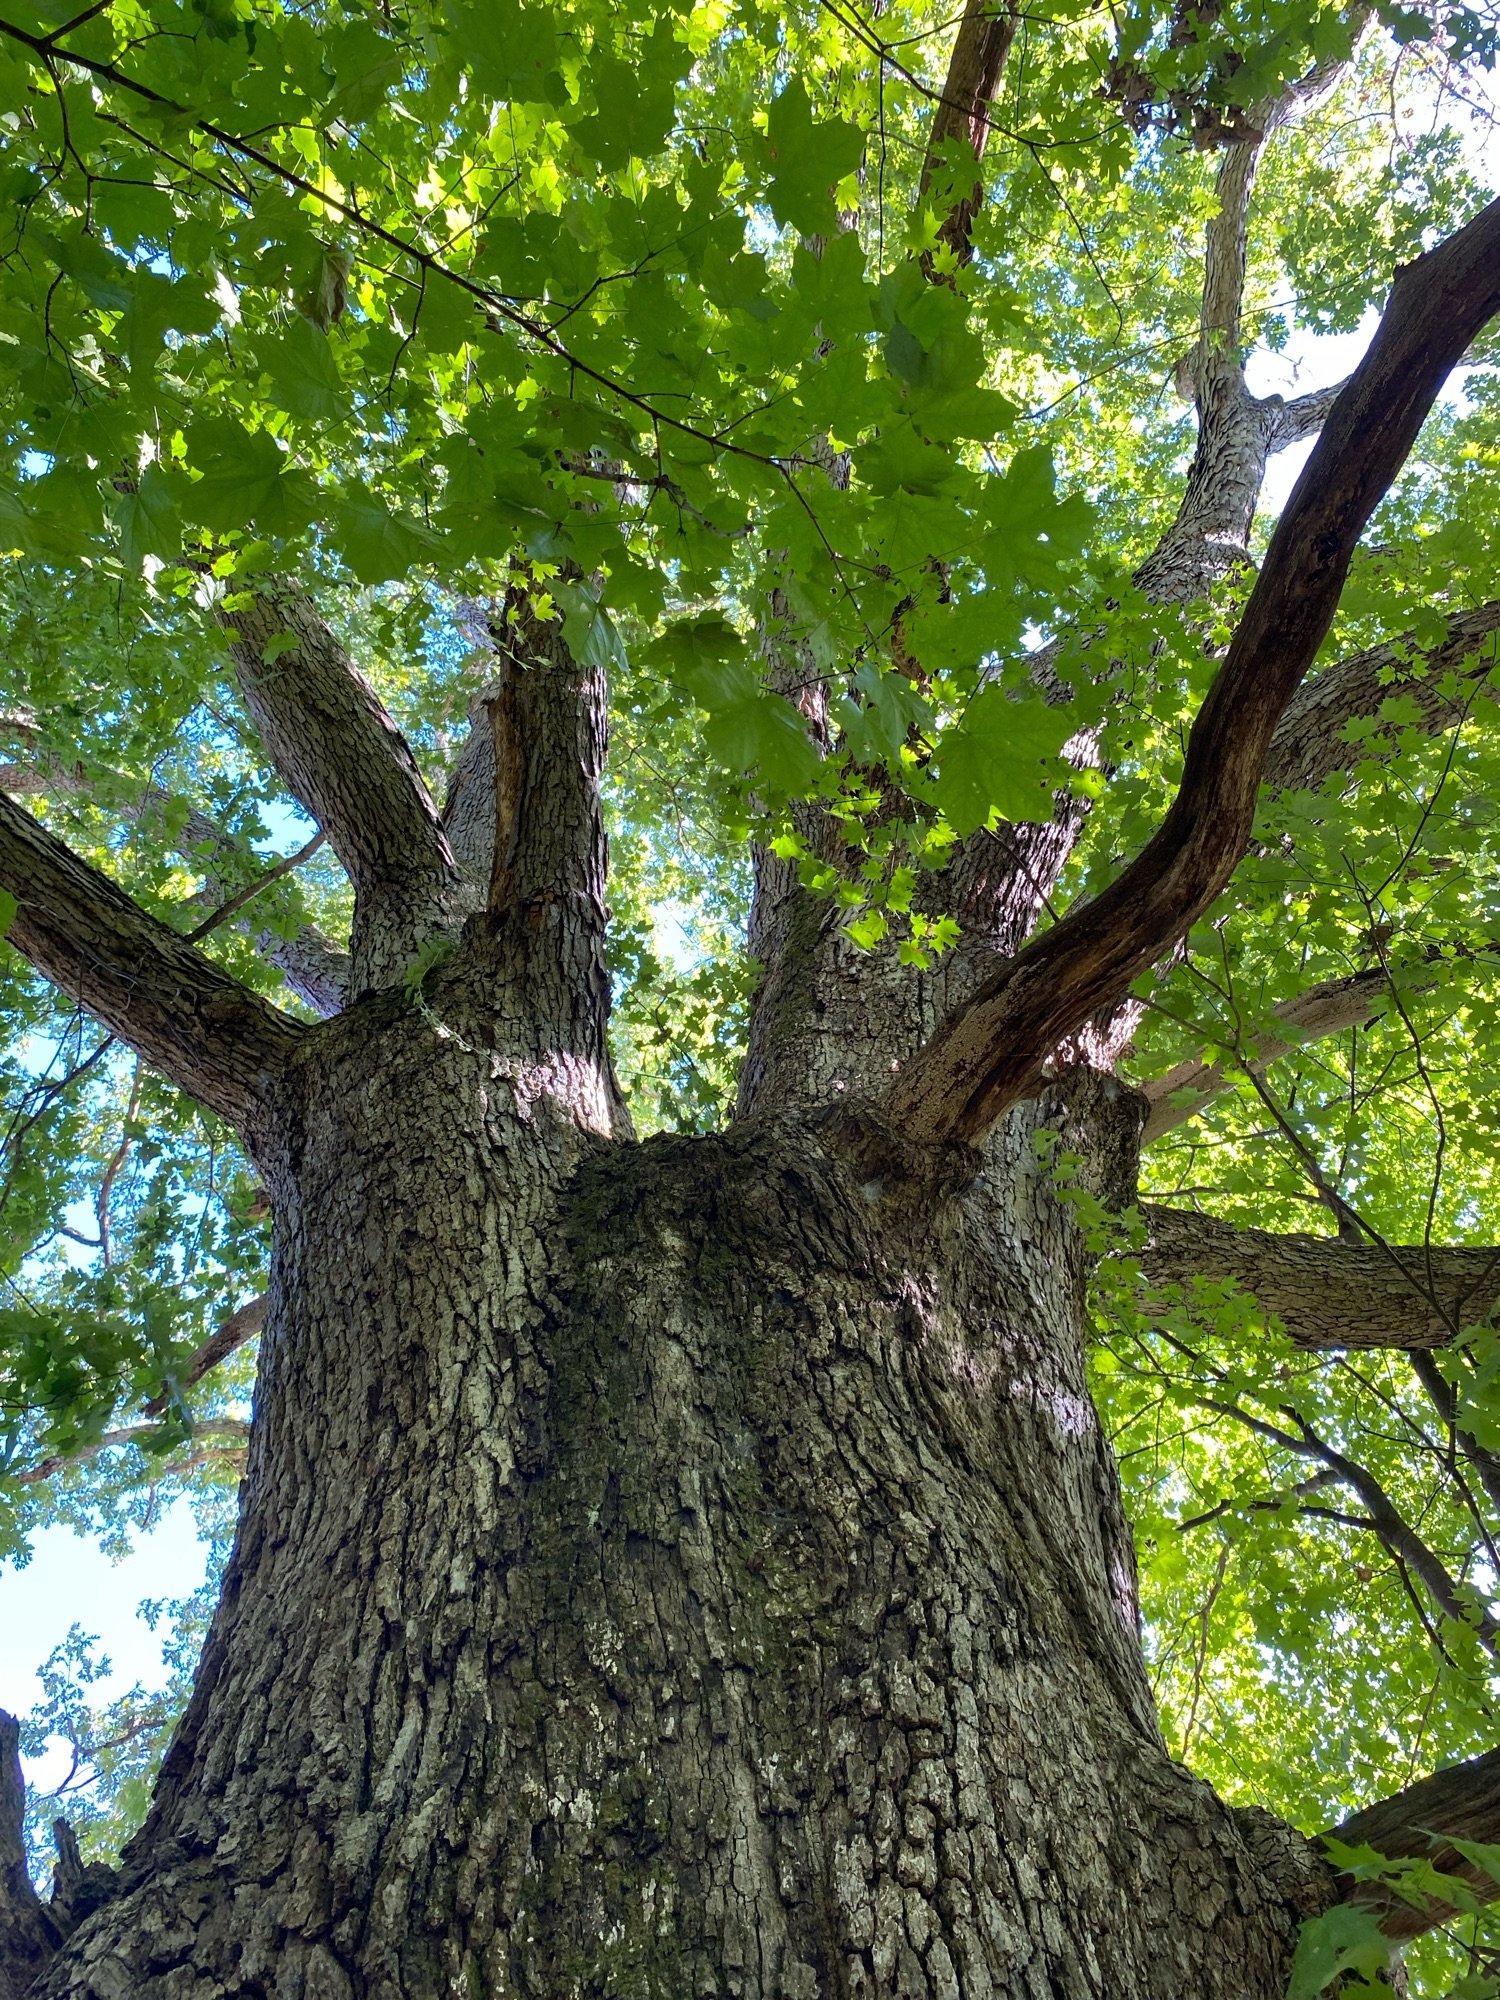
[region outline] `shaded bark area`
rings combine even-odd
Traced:
[[[59,1925],[37,1895],[27,1871],[23,1834],[24,1785],[19,1758],[19,1725],[14,1717],[0,1710],[0,2000],[22,2000],[55,1954],[61,1933]]]
[[[920,886],[915,904],[928,915],[954,915],[963,929],[957,945],[922,970],[902,960],[894,938],[869,951],[855,944],[843,931],[848,913],[831,899],[802,887],[797,864],[758,849],[748,943],[751,955],[767,968],[755,998],[740,1077],[739,1112],[746,1117],[768,1107],[807,1110],[878,1098],[945,1017],[968,1001],[1001,960],[1020,949],[1071,851],[1082,815],[1073,800],[1064,800],[1051,823],[1009,825],[970,836],[949,866]],[[841,861],[838,830],[826,815],[806,814],[803,836],[831,861]]]
[[[1279,2000],[1297,1918],[1326,1892],[1326,1873],[1291,1831],[1227,1808],[1164,1754],[1138,1647],[1130,1535],[1082,1369],[1082,1247],[1032,1157],[1042,1117],[1128,1171],[1138,1107],[1102,1081],[1012,1117],[987,1156],[914,1154],[847,1119],[771,1119],[721,1138],[613,1144],[587,1131],[565,1086],[522,1090],[515,1055],[456,981],[432,1000],[450,1035],[382,1000],[315,1031],[285,1075],[262,1160],[279,1221],[256,1426],[237,1547],[194,1696],[114,1899],[83,1926],[36,1990],[57,2000],[480,1995],[872,1995]]]
[[[449,917],[458,882],[458,868],[407,745],[370,685],[298,586],[267,579],[254,591],[238,592],[221,615],[242,698],[270,760],[290,790],[327,836],[356,890],[348,990],[353,995],[393,983]]]

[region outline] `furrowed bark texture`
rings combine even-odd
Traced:
[[[408,747],[370,686],[299,588],[267,582],[223,614],[241,694],[271,761],[295,797],[319,825],[348,873],[356,894],[348,988],[353,995],[397,982],[425,944],[451,921],[459,871]]]
[[[945,151],[955,143],[972,155],[977,166],[982,159],[990,133],[990,111],[997,95],[1019,21],[1015,10],[985,0],[968,0],[952,49],[948,71],[935,110],[921,176],[920,193],[925,196],[944,165]],[[972,255],[971,237],[974,218],[983,199],[983,183],[976,177],[970,186],[958,193],[939,228],[939,237],[964,262]]]
[[[164,833],[193,869],[205,872],[206,885],[202,898],[207,913],[230,898],[226,884],[243,876],[246,855],[214,820],[190,806],[174,834],[166,810],[172,802],[167,793],[153,786],[142,791],[109,773],[90,772],[82,763],[43,751],[26,764],[0,765],[0,791],[13,797],[42,794],[94,797],[99,803],[113,805],[129,823]],[[347,995],[349,955],[310,924],[288,939],[256,923],[259,912],[253,896],[236,915],[237,926],[251,938],[263,960],[280,970],[293,992],[323,1018],[339,1012]]]
[[[1462,1331],[1484,1319],[1500,1297],[1500,1250],[1485,1247],[1349,1244],[1325,1237],[1236,1228],[1215,1218],[1152,1204],[1144,1209],[1150,1237],[1140,1259],[1146,1287],[1189,1284],[1195,1279],[1230,1279],[1254,1295],[1266,1311],[1280,1319],[1292,1340],[1310,1349],[1433,1348],[1450,1345]]]
[[[1329,1831],[1348,1846],[1367,1844],[1391,1859],[1417,1855],[1429,1860],[1443,1873],[1465,1881],[1483,1900],[1493,1896],[1493,1881],[1449,1843],[1453,1838],[1485,1844],[1500,1842],[1500,1749],[1438,1772],[1356,1814]],[[1440,1903],[1414,1907],[1368,1885],[1357,1891],[1358,1899],[1380,1908],[1384,1932],[1397,1940],[1414,1937],[1454,1914]]]
[[[505,1995],[965,1996],[965,2000],[1280,2000],[1296,1922],[1329,1888],[1304,1842],[1263,1815],[1230,1811],[1165,1755],[1138,1646],[1131,1542],[1082,1367],[1082,1245],[1031,1160],[1041,1117],[1129,1171],[1137,1107],[1103,1082],[1013,1116],[977,1176],[971,1155],[907,1160],[893,1135],[826,1118],[766,1119],[722,1138],[617,1144],[587,1131],[588,1104],[518,1088],[514,1054],[457,977],[431,1003],[450,1033],[382,998],[316,1030],[285,1072],[261,1163],[279,1215],[268,1330],[239,1538],[195,1693],[114,1899],[78,1931],[35,1991],[51,2000],[343,2000]]]
[[[209,962],[187,941],[144,912],[126,893],[67,849],[11,800],[0,794],[0,883],[17,901],[7,938],[41,973],[164,1073],[243,1130],[256,1114],[269,1076],[301,1036],[298,1026]]]
[[[25,1792],[19,1756],[20,1727],[15,1718],[0,1709],[0,2000],[22,2000],[55,1954],[61,1932],[36,1893],[27,1871],[23,1834]]]

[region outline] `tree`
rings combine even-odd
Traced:
[[[117,1871],[63,1833],[52,1901],[29,1885],[15,1780],[1,1799],[0,1988],[39,1996],[919,1995],[1306,1996],[1430,1933],[1468,2000],[1497,1991],[1482,1908],[1500,1889],[1490,1672],[1497,1638],[1492,1062],[1495,532],[1483,485],[1498,448],[1484,331],[1500,309],[1500,219],[1451,132],[1404,130],[1402,92],[1461,93],[1495,46],[1479,15],[1360,9],[874,10],[124,0],[69,13],[43,1],[0,18],[13,229],[0,327],[7,433],[8,770],[0,817],[13,1101],[4,1194],[11,1505],[107,1506],[122,1479],[244,1460],[238,1531],[191,1696]],[[1251,352],[1385,307],[1353,376],[1293,397],[1252,393]],[[1255,516],[1270,459],[1317,439],[1269,540]],[[747,960],[730,961],[744,852],[754,852]],[[263,1328],[250,1427],[227,1378]],[[1144,1647],[1125,1479],[1153,1593]]]

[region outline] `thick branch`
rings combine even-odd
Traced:
[[[71,852],[11,800],[0,794],[0,882],[18,905],[7,937],[35,968],[173,1081],[241,1128],[254,1118],[268,1073],[281,1067],[304,1030],[212,964],[176,933],[139,908],[123,890]]]
[[[163,1426],[154,1421],[107,1431],[94,1441],[70,1452],[54,1454],[14,1475],[20,1485],[38,1484],[52,1478],[71,1465],[87,1461],[106,1449],[127,1445],[145,1448],[164,1436]],[[221,1417],[198,1420],[188,1426],[185,1441],[224,1440],[222,1449],[241,1452],[249,1440],[251,1425],[244,1419]]]
[[[1494,1750],[1428,1776],[1400,1792],[1359,1811],[1327,1831],[1348,1847],[1368,1845],[1387,1858],[1424,1857],[1444,1873],[1462,1879],[1482,1901],[1500,1899],[1500,1883],[1463,1857],[1448,1843],[1455,1839],[1482,1844],[1500,1843],[1500,1750]],[[1382,1910],[1381,1927],[1393,1939],[1409,1939],[1448,1920],[1454,1913],[1450,1906],[1435,1902],[1414,1908],[1371,1885],[1348,1883],[1348,1899],[1374,1904]]]
[[[523,588],[516,587],[486,621],[497,673],[471,707],[471,729],[451,782],[442,824],[463,879],[453,907],[486,913],[478,930],[490,941],[488,976],[498,1017],[513,1024],[501,1037],[567,1068],[575,1113],[595,1129],[623,1134],[630,1126],[606,1045],[611,986],[605,960],[607,855],[600,794],[607,734],[604,672],[573,657],[560,620],[539,618]]]
[[[1500,599],[1453,616],[1442,644],[1421,655],[1423,671],[1419,678],[1409,671],[1414,649],[1410,641],[1386,643],[1333,663],[1298,688],[1275,730],[1262,781],[1278,790],[1316,789],[1333,773],[1347,768],[1367,753],[1343,738],[1346,723],[1377,714],[1383,702],[1397,693],[1419,710],[1416,726],[1434,734],[1462,723],[1474,702],[1473,682],[1487,676],[1494,664],[1494,647],[1485,644],[1500,628]],[[1442,692],[1442,683],[1451,673],[1467,684],[1450,693]]]
[[[977,166],[983,155],[990,130],[989,110],[997,93],[1018,23],[1013,9],[990,4],[990,0],[968,0],[954,43],[947,76],[934,113],[919,189],[924,196],[945,167],[944,151],[955,139],[971,153]],[[983,199],[983,183],[976,177],[969,191],[958,196],[939,229],[940,236],[964,262],[970,257],[973,220]]]
[[[1144,1207],[1150,1237],[1140,1259],[1147,1290],[1157,1296],[1163,1286],[1190,1283],[1195,1277],[1232,1280],[1254,1295],[1264,1310],[1281,1321],[1291,1339],[1309,1349],[1439,1348],[1450,1344],[1459,1332],[1485,1317],[1500,1298],[1500,1250],[1490,1248],[1356,1245],[1325,1237],[1237,1228],[1216,1218],[1150,1203]]]
[[[239,1308],[205,1341],[192,1358],[178,1385],[179,1389],[190,1387],[262,1331],[265,1323],[268,1305],[267,1295],[261,1293]],[[142,1406],[147,1416],[159,1416],[164,1412],[170,1399],[169,1392],[165,1389]]]
[[[1027,947],[928,1043],[898,1082],[889,1104],[898,1125],[932,1139],[978,1139],[1012,1103],[1036,1090],[1047,1055],[1094,1013],[1123,999],[1133,980],[1177,941],[1223,888],[1249,841],[1260,779],[1277,721],[1326,635],[1362,528],[1400,469],[1451,368],[1479,329],[1500,309],[1500,201],[1400,274],[1366,358],[1340,397],[1278,526],[1230,649],[1194,724],[1177,797],[1156,837],[1105,891]]]
[[[24,2000],[54,1955],[61,1935],[36,1893],[27,1870],[23,1833],[26,1792],[19,1759],[19,1724],[14,1717],[0,1709],[0,2000]]]
[[[1267,450],[1274,453],[1306,440],[1319,432],[1347,384],[1347,380],[1304,394],[1287,402],[1278,396],[1266,398],[1262,406],[1267,413],[1268,423]]]
[[[1241,342],[1251,203],[1260,162],[1271,135],[1330,93],[1349,66],[1339,59],[1317,67],[1278,94],[1251,107],[1243,128],[1249,136],[1225,147],[1215,182],[1216,208],[1206,227],[1198,339],[1178,368],[1178,382],[1197,407],[1198,436],[1185,488],[1172,523],[1135,578],[1147,595],[1162,603],[1184,602],[1207,592],[1221,576],[1248,559],[1248,543],[1269,455],[1290,441],[1288,407],[1279,396],[1257,401],[1247,389]]]
[[[260,879],[242,889],[235,914],[237,928],[250,938],[262,959],[281,973],[294,992],[325,1019],[341,1011],[348,991],[349,956],[313,924],[304,925],[289,939],[256,925],[253,899],[297,863],[295,859],[271,865]],[[132,825],[166,813],[170,795],[155,785],[144,790],[87,771],[82,764],[45,751],[28,763],[0,765],[0,791],[16,796],[34,795],[97,796],[101,803],[114,804]],[[194,868],[204,871],[210,884],[210,901],[217,902],[226,882],[243,869],[246,855],[225,830],[198,809],[189,807],[171,842]]]
[[[453,856],[408,747],[373,690],[301,591],[278,581],[222,614],[242,694],[272,763],[290,790],[324,831],[355,886],[356,910],[352,951],[356,992],[398,978],[423,943],[439,928],[458,878]]]

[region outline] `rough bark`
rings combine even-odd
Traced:
[[[1328,1831],[1348,1847],[1368,1845],[1391,1860],[1415,1855],[1427,1859],[1443,1873],[1461,1879],[1485,1901],[1496,1894],[1496,1880],[1448,1844],[1453,1838],[1488,1845],[1500,1842],[1500,1753],[1499,1749],[1440,1771],[1352,1816]],[[1371,1885],[1350,1886],[1349,1896],[1380,1908],[1385,1933],[1400,1941],[1417,1935],[1455,1914],[1450,1907],[1437,1903],[1415,1906]]]
[[[944,84],[934,111],[918,192],[925,197],[944,168],[945,154],[956,141],[979,165],[991,130],[990,109],[997,95],[1019,19],[1012,7],[991,4],[991,0],[968,0],[956,35]],[[958,193],[939,228],[940,239],[964,262],[972,255],[972,225],[983,199],[983,183],[977,176],[968,188]]]
[[[258,926],[252,898],[246,897],[246,907],[236,914],[237,927],[250,937],[261,957],[281,972],[294,993],[323,1018],[339,1011],[348,993],[349,955],[313,925],[304,925],[291,939]],[[169,794],[154,786],[141,790],[108,774],[91,773],[80,763],[47,751],[36,751],[29,763],[0,766],[0,792],[13,796],[86,796],[117,807],[127,822],[153,830],[171,802]],[[172,843],[194,869],[203,871],[208,884],[204,899],[209,910],[218,902],[225,882],[243,873],[245,855],[223,828],[196,808],[188,808]],[[35,742],[35,725],[16,724],[16,732]],[[287,867],[284,862],[266,873],[267,881]]]
[[[747,2000],[1281,2000],[1297,1922],[1335,1886],[1307,1843],[1265,1814],[1231,1811],[1164,1752],[1137,1639],[1133,1560],[1113,1466],[1085,1385],[1082,1240],[1035,1163],[1039,1127],[1087,1155],[1102,1199],[1129,1198],[1139,1101],[1084,1070],[1043,1089],[1038,1065],[1096,1004],[1024,1045],[1026,1105],[984,1086],[981,1116],[912,1117],[917,1142],[864,1110],[947,1011],[985,995],[989,953],[1018,952],[1073,837],[1071,822],[971,842],[942,896],[971,915],[971,943],[929,976],[849,957],[795,898],[757,900],[772,959],[739,1128],[715,1138],[632,1143],[605,1045],[602,687],[517,600],[496,627],[498,659],[440,823],[368,690],[304,619],[294,652],[265,661],[284,618],[241,637],[245,683],[272,757],[327,830],[357,886],[354,1004],[257,1067],[247,1131],[277,1223],[256,1414],[235,1551],[193,1697],[115,1891],[70,1937],[31,2000],[394,2000],[735,1995]],[[49,971],[62,946],[35,925],[22,942]],[[1340,558],[1313,536],[1320,575]]]
[[[1254,105],[1243,124],[1250,137],[1225,146],[1216,178],[1217,211],[1207,224],[1198,341],[1179,368],[1179,381],[1196,406],[1197,430],[1194,454],[1174,521],[1136,575],[1140,587],[1158,603],[1184,603],[1204,595],[1228,572],[1248,560],[1250,534],[1269,456],[1319,430],[1339,392],[1322,390],[1288,404],[1278,395],[1258,399],[1249,392],[1245,377],[1241,324],[1253,192],[1261,160],[1274,133],[1324,99],[1348,70],[1345,61],[1318,66],[1277,96]]]
[[[959,944],[924,970],[903,962],[893,940],[867,952],[844,935],[845,910],[802,886],[796,864],[758,851],[748,944],[750,953],[767,967],[751,1016],[737,1105],[743,1118],[766,1106],[813,1108],[881,1098],[903,1066],[949,1014],[970,998],[1002,959],[1020,950],[1076,839],[1079,818],[1070,803],[1048,824],[1007,826],[972,836],[943,874],[923,886],[917,906],[955,916],[963,929]]]
[[[315,1031],[285,1074],[261,1160],[279,1217],[269,1321],[239,1539],[195,1693],[115,1896],[72,1939],[36,1992],[70,2000],[608,1994],[872,1995],[1279,2000],[1297,1920],[1327,1893],[1327,1873],[1289,1829],[1227,1808],[1164,1753],[1138,1647],[1130,1538],[1083,1374],[1082,1246],[1031,1160],[1036,1116],[1049,1116],[1127,1159],[1135,1107],[1107,1087],[1014,1116],[977,1179],[969,1155],[905,1157],[899,1139],[826,1119],[767,1120],[722,1138],[606,1144],[588,1131],[588,1105],[519,1093],[476,979],[453,976],[433,1006],[451,1033],[383,998]]]
[[[1277,790],[1316,789],[1333,773],[1347,769],[1369,752],[1344,737],[1346,723],[1377,715],[1384,701],[1396,695],[1418,708],[1416,726],[1434,733],[1456,726],[1467,718],[1494,665],[1493,635],[1500,629],[1500,600],[1454,615],[1443,643],[1419,655],[1409,641],[1374,647],[1334,663],[1307,680],[1288,704],[1273,737],[1264,772],[1265,785]],[[1420,674],[1405,671],[1414,654],[1422,661]],[[1459,686],[1450,693],[1444,685],[1450,675],[1459,676]]]
[[[355,891],[350,986],[354,994],[397,982],[429,941],[448,925],[459,874],[438,817],[407,746],[370,686],[299,588],[281,581],[239,593],[222,614],[242,695],[272,765],[327,838],[349,875]]]
[[[296,1024],[223,973],[182,938],[139,908],[119,887],[74,855],[12,801],[0,794],[0,883],[17,902],[7,938],[54,984],[89,1011],[148,1061],[243,1130],[253,1120],[272,1072],[283,1062],[302,1032]]]
[[[19,1756],[19,1722],[0,1709],[0,2000],[23,2000],[56,1952],[61,1932],[36,1893],[27,1870],[23,1833],[25,1794]]]
[[[474,920],[488,941],[488,977],[496,1002],[543,1059],[567,1066],[578,1088],[590,1093],[590,1121],[599,1132],[628,1135],[630,1123],[606,1043],[610,985],[605,957],[607,852],[598,798],[608,737],[604,674],[573,659],[558,621],[538,619],[525,592],[517,589],[497,608],[490,628],[497,672],[473,705],[470,734],[455,770],[443,814],[443,826],[464,880],[455,907],[483,913]]]
[[[1165,1285],[1188,1285],[1194,1278],[1229,1279],[1251,1293],[1299,1345],[1314,1349],[1430,1349],[1450,1345],[1463,1330],[1483,1320],[1500,1299],[1500,1250],[1484,1247],[1352,1244],[1326,1237],[1238,1228],[1209,1216],[1149,1203],[1144,1210],[1150,1235],[1141,1255],[1142,1274],[1149,1292]]]

